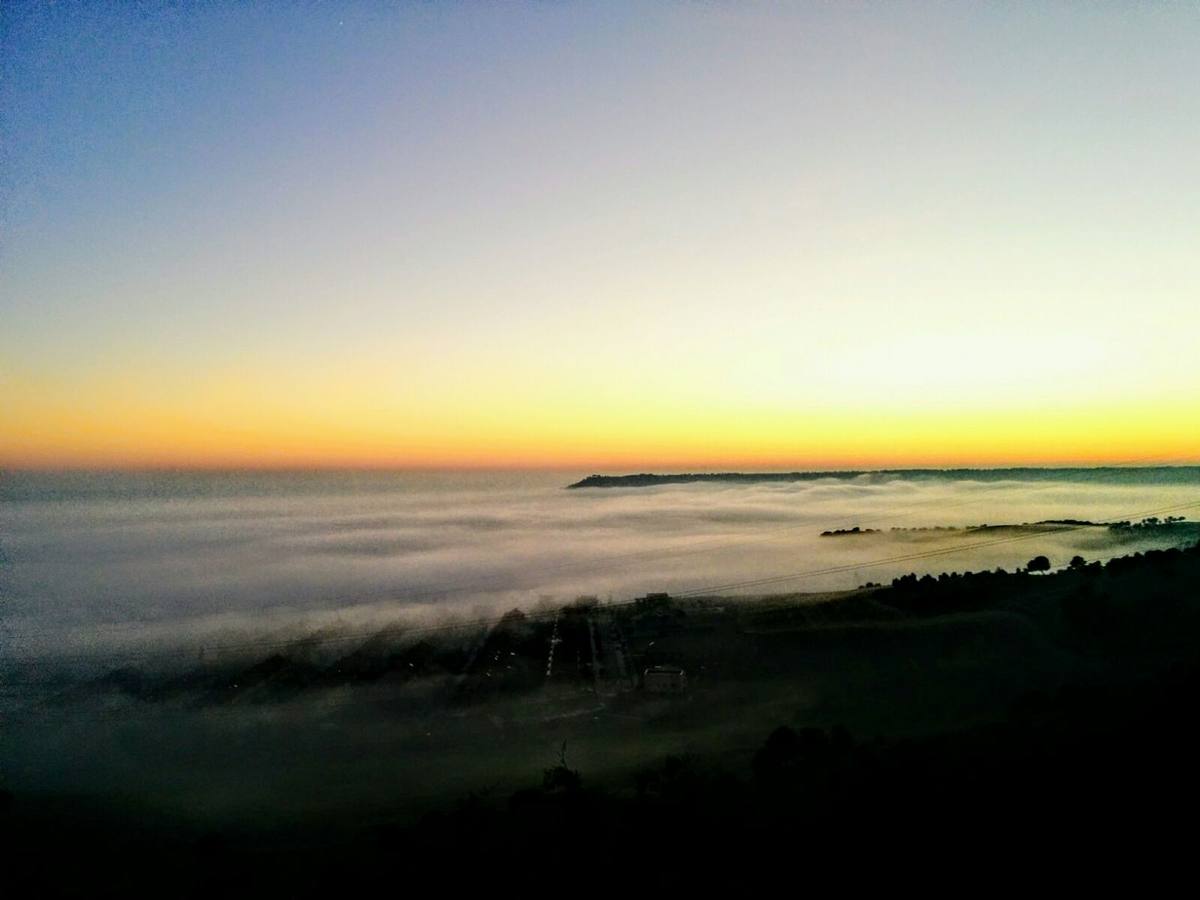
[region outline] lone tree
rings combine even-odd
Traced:
[[[1082,568],[1086,565],[1086,561],[1081,555],[1075,555],[1070,561],[1069,565],[1071,569],[1078,569]]]
[[[1026,566],[1026,571],[1031,572],[1043,572],[1048,571],[1051,567],[1050,559],[1043,555],[1039,555],[1030,560]]]

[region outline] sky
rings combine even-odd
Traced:
[[[1193,4],[472,3],[118,4],[6,2],[0,13],[0,467],[555,467],[597,469],[969,465],[1200,460],[1200,7]]]

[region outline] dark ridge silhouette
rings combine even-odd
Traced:
[[[381,731],[396,704],[367,715],[372,734],[366,745],[338,729],[336,761],[305,780],[292,768],[295,746],[273,745],[288,776],[277,819],[260,826],[165,817],[146,802],[125,797],[111,806],[83,797],[27,794],[0,784],[0,835],[11,862],[6,873],[21,895],[158,895],[166,884],[175,896],[316,896],[453,887],[491,890],[512,880],[563,886],[571,894],[649,889],[664,894],[774,888],[804,869],[807,882],[865,865],[893,880],[897,865],[972,865],[1032,876],[1056,869],[1079,883],[1103,855],[1105,874],[1120,865],[1160,875],[1191,862],[1190,833],[1173,813],[1200,801],[1200,726],[1192,713],[1200,686],[1200,548],[1150,550],[1104,562],[1034,556],[1022,570],[908,575],[819,602],[674,597],[657,592],[620,607],[582,598],[547,617],[511,610],[466,652],[459,639],[384,630],[319,673],[298,654],[274,652],[205,680],[208,697],[266,702],[299,689],[405,677],[422,661],[432,672],[455,660],[445,695],[454,708],[438,727],[519,696],[542,697],[553,684],[577,698],[588,716],[573,727],[585,752],[571,753],[553,722],[536,724],[541,752],[515,745],[523,776],[501,788],[469,789],[461,756],[444,758],[454,786],[413,815],[388,773],[408,766],[405,750]],[[669,664],[688,671],[689,693],[671,699],[609,694],[609,711],[628,723],[623,739],[645,751],[613,769],[596,750],[593,685],[612,680],[616,645],[641,668]],[[346,812],[290,810],[331,787],[365,746],[375,755],[373,802]],[[151,675],[119,668],[92,685],[149,704],[162,694]],[[497,726],[482,754],[500,754],[513,735]],[[659,744],[665,735],[690,728],[686,753]],[[845,692],[868,694],[869,708],[839,701]],[[287,732],[298,745],[318,739],[302,727]],[[248,733],[240,726],[219,733],[241,745]],[[825,703],[806,699],[823,683]],[[552,674],[545,666],[550,645],[556,647]],[[765,696],[767,715],[749,717]],[[258,729],[263,707],[249,708]],[[142,761],[152,777],[159,759]]]
[[[572,897],[602,893],[610,882],[708,896],[715,890],[771,889],[804,871],[810,884],[850,880],[888,883],[935,865],[953,871],[999,866],[1007,877],[1068,875],[1073,885],[1122,874],[1169,879],[1189,871],[1191,834],[1168,810],[1191,810],[1200,796],[1200,729],[1190,712],[1200,686],[1200,668],[1191,665],[1125,683],[1079,683],[1022,694],[998,720],[919,737],[858,736],[844,726],[803,727],[781,724],[760,736],[748,772],[697,755],[667,755],[611,785],[592,785],[586,772],[569,766],[565,745],[553,763],[512,794],[473,793],[408,825],[369,820],[347,836],[315,829],[269,840],[232,829],[161,835],[153,818],[106,828],[76,807],[71,816],[32,815],[12,793],[0,792],[0,834],[9,853],[8,883],[40,896],[75,895],[154,896],[168,883],[176,896],[312,897],[378,895],[402,883],[407,892],[445,888],[495,891],[498,883],[570,885]]]
[[[831,479],[849,480],[865,476],[984,481],[1060,481],[1151,484],[1160,483],[1200,483],[1200,466],[1159,466],[1155,467],[1080,467],[1046,468],[1035,467],[935,469],[931,468],[776,472],[749,472],[656,474],[650,473],[607,475],[593,474],[567,486],[569,489],[637,487],[703,482],[753,483],[768,482],[797,482]]]

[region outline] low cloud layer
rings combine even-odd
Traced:
[[[11,657],[175,640],[196,643],[224,633],[377,621],[413,612],[465,615],[587,593],[624,598],[653,590],[682,591],[846,565],[849,570],[779,583],[770,590],[828,590],[888,579],[903,572],[1015,567],[1039,552],[1062,564],[1076,552],[1095,559],[1141,548],[1094,529],[953,552],[924,561],[870,565],[880,559],[979,542],[961,533],[891,532],[892,528],[1017,523],[1056,518],[1108,519],[1137,517],[1171,505],[1200,501],[1200,484],[1093,484],[1073,482],[988,482],[872,477],[777,484],[691,484],[637,489],[563,490],[569,479],[560,474],[483,476],[347,475],[178,476],[109,476],[101,487],[78,479],[56,489],[25,486],[4,504],[0,545],[5,556],[2,621],[7,652]],[[820,531],[857,526],[880,529],[880,534],[822,539]]]

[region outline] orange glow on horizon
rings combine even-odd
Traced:
[[[794,470],[1194,462],[1200,459],[1200,420],[1191,397],[1181,392],[1148,404],[1135,397],[1103,398],[1065,408],[1053,398],[1035,404],[1020,396],[985,406],[946,401],[918,406],[919,396],[850,397],[838,403],[746,396],[660,391],[661,396],[639,396],[627,385],[592,388],[512,382],[511,374],[401,393],[384,390],[384,373],[351,373],[340,378],[297,377],[294,383],[251,376],[210,379],[200,388],[128,377],[90,382],[84,403],[72,383],[33,379],[17,385],[0,414],[0,465],[6,468],[371,469],[552,469],[598,471],[777,469]]]
[[[52,436],[48,444],[7,442],[0,450],[0,468],[11,469],[382,470],[554,470],[600,472],[776,470],[784,471],[901,468],[951,468],[1029,466],[1183,465],[1200,463],[1200,444],[1189,435],[1158,429],[1147,441],[1137,428],[1097,433],[1067,429],[1052,434],[1022,435],[999,428],[985,432],[944,428],[866,431],[841,437],[776,438],[731,424],[724,439],[691,440],[687,434],[559,435],[478,435],[468,439],[432,435],[407,440],[336,435],[270,434],[213,434],[202,437],[186,429],[96,434],[77,433],[75,442]]]

